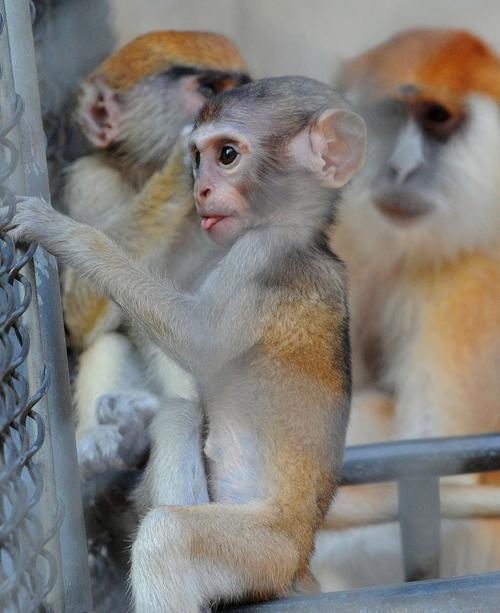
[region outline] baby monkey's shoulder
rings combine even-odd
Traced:
[[[275,257],[271,266],[257,277],[257,282],[271,293],[282,303],[291,303],[317,304],[322,303],[326,306],[337,308],[345,305],[347,289],[346,273],[344,264],[330,249],[327,245],[319,241],[306,246],[290,249]]]

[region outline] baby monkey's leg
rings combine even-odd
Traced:
[[[196,505],[208,503],[208,489],[202,450],[202,414],[197,399],[163,398],[161,409],[151,422],[149,429],[151,444],[151,451],[142,482],[135,494],[139,512],[162,505]]]
[[[186,507],[161,507],[149,512],[141,523],[132,551],[132,565],[131,578],[137,613],[192,613],[200,611],[203,606],[220,600],[261,599],[283,595],[297,574],[300,560],[300,548],[292,530],[287,531],[279,507],[262,502],[248,504],[216,504]]]

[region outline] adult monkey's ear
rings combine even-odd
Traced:
[[[120,122],[122,111],[119,94],[101,78],[96,78],[84,82],[81,88],[77,110],[77,116],[81,127],[85,135],[92,144],[101,149],[105,149],[117,139],[120,131]]]
[[[367,130],[364,120],[357,114],[349,110],[327,109],[309,126],[292,139],[290,146],[290,151],[296,162],[314,172],[325,186],[333,189],[342,187],[354,177],[363,165],[366,157]]]

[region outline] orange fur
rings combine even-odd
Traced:
[[[439,358],[454,364],[453,368],[458,372],[468,372],[472,365],[469,361],[471,351],[477,345],[485,347],[489,336],[494,343],[500,336],[500,258],[479,252],[463,255],[456,261],[447,263],[429,270],[415,282],[421,284],[424,290],[429,293],[428,316],[430,325],[435,331],[439,330],[440,334],[434,333],[428,340],[435,351],[439,351]],[[445,335],[450,343],[447,348],[441,347],[436,342]]]
[[[63,303],[65,319],[65,324],[68,336],[68,345],[77,351],[82,351],[94,339],[100,328],[116,317],[114,305],[107,297],[100,295],[90,286],[80,281],[76,283],[71,279],[72,283],[70,291],[66,288],[63,297]]]
[[[414,29],[397,35],[386,42],[347,63],[340,78],[342,86],[348,88],[355,84],[364,83],[371,97],[376,98],[389,96],[403,98],[409,102],[417,102],[423,99],[431,99],[456,112],[463,104],[465,97],[475,91],[500,101],[500,60],[486,44],[472,34],[462,30]],[[405,86],[412,86],[414,90],[410,90]]]
[[[479,483],[483,485],[500,486],[500,472],[493,472],[489,473],[483,473],[479,475],[478,479]]]
[[[428,270],[426,274],[415,281],[424,293],[422,303],[426,305],[423,312],[420,346],[422,351],[422,360],[432,358],[439,366],[441,381],[440,405],[444,407],[448,406],[454,418],[452,434],[468,434],[496,430],[500,427],[499,403],[500,385],[493,365],[500,354],[500,257],[478,252],[464,255],[454,262]]]
[[[236,46],[227,38],[218,34],[205,32],[187,31],[157,31],[140,36],[111,56],[93,73],[93,78],[104,77],[107,83],[114,89],[120,91],[125,91],[129,89],[137,82],[151,75],[166,71],[177,65],[186,66],[195,66],[209,69],[240,72],[245,72],[247,67]]]
[[[278,362],[295,371],[299,374],[340,392],[345,384],[344,379],[336,367],[336,356],[342,356],[341,340],[340,335],[333,336],[332,331],[339,330],[342,314],[320,303],[297,301],[297,303],[280,307],[264,336],[264,347]]]
[[[145,253],[159,241],[164,242],[180,225],[182,221],[194,208],[192,189],[191,172],[185,167],[183,158],[184,152],[180,146],[172,154],[164,168],[152,176],[141,192],[133,212],[133,221],[135,238],[134,243],[135,250]]]
[[[309,411],[306,426],[303,422],[304,401],[288,404],[286,417],[289,427],[268,427],[274,433],[273,454],[268,470],[273,482],[273,489],[281,507],[286,510],[287,526],[283,526],[284,533],[293,533],[300,543],[301,571],[306,573],[313,540],[313,532],[320,524],[332,499],[335,487],[330,468],[326,471],[322,470],[316,456],[322,453],[321,443],[311,438],[310,434],[329,427],[324,420],[336,422],[337,416],[325,417],[331,410],[330,403],[325,404],[325,390],[329,399],[332,391],[341,399],[349,387],[348,375],[342,366],[345,358],[341,332],[344,315],[341,305],[328,305],[303,298],[293,302],[281,304],[273,314],[272,321],[263,335],[263,351],[270,357],[277,376],[267,373],[277,384],[282,378],[280,372],[282,368],[286,371],[287,391],[278,388],[278,394],[291,394],[298,399],[307,397],[309,405],[319,407],[316,411]],[[301,428],[303,447],[297,446],[297,433],[289,439],[288,428],[293,431],[297,426]],[[303,519],[315,515],[314,524]],[[276,432],[281,432],[282,436],[276,440]]]

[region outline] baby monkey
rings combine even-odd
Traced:
[[[195,376],[207,428],[204,449],[210,503],[193,506],[160,506],[151,510],[145,500],[142,519],[132,550],[131,584],[137,612],[199,611],[206,605],[222,601],[253,600],[281,596],[291,588],[307,589],[312,583],[309,567],[315,533],[330,503],[339,478],[350,399],[350,360],[344,267],[329,248],[325,236],[343,188],[365,161],[366,125],[332,89],[314,80],[296,77],[266,79],[216,96],[204,105],[190,139],[196,208],[203,230],[220,248],[220,256],[200,271],[191,292],[179,292],[171,281],[151,276],[99,230],[72,221],[37,199],[26,199],[19,204],[12,231],[16,240],[37,241],[116,301],[155,343]]]

